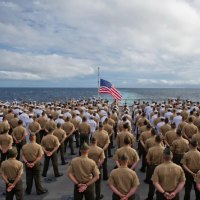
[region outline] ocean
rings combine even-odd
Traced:
[[[93,97],[98,97],[97,88],[0,88],[0,101],[27,101],[48,102],[59,101],[64,102],[72,98],[80,100],[81,99],[87,99]],[[120,88],[119,90],[123,97],[122,103],[131,104],[134,100],[138,101],[139,100],[143,101],[143,100],[151,102],[153,101],[157,101],[161,102],[169,98],[189,99],[195,102],[200,101],[200,89],[194,88]],[[108,95],[101,95],[101,97],[112,101],[112,98]]]

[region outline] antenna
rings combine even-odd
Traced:
[[[97,90],[98,94],[98,100],[99,98],[99,88],[100,84],[99,86],[100,80],[99,82],[100,78],[100,68],[98,66],[98,88],[97,86],[98,92]]]

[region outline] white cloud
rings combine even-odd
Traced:
[[[158,86],[160,85],[163,86],[183,86],[190,85],[188,86],[193,85],[198,85],[200,84],[200,80],[194,80],[190,79],[185,81],[186,80],[172,80],[156,79],[137,79],[137,83],[142,84],[140,85],[145,85],[152,86],[152,84],[154,84]]]
[[[0,65],[2,70],[0,70],[0,76],[5,79],[15,79],[19,80],[21,77],[21,80],[39,80],[63,79],[70,78],[78,76],[85,76],[93,74],[95,72],[91,66],[92,65],[89,61],[81,59],[70,58],[66,58],[62,56],[54,54],[50,55],[36,55],[29,53],[19,53],[2,50],[0,53]]]
[[[8,80],[6,79],[13,80],[41,80],[41,77],[38,75],[33,74],[24,72],[7,71],[0,71],[0,76],[1,80]]]
[[[129,75],[128,80],[132,76],[134,80],[138,79],[137,83],[149,86],[149,82],[153,85],[158,83],[171,86],[182,85],[180,84],[196,85],[199,79],[200,67],[199,69],[200,59],[200,5],[199,1],[175,0],[162,1],[158,0],[125,0],[127,1],[119,0],[75,0],[46,0],[28,1],[24,0],[16,1],[4,1],[0,1],[0,30],[1,34],[0,41],[0,55],[3,59],[0,60],[0,71],[5,71],[7,74],[24,72],[33,76],[27,75],[27,79],[34,80],[38,78],[42,80],[48,80],[54,78],[59,79],[91,75],[94,73],[93,66],[101,66],[101,70],[105,73],[112,73],[114,70],[120,76],[121,80],[127,80],[125,76]],[[121,82],[122,85],[126,83]]]

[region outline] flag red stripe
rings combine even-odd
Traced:
[[[99,90],[99,93],[106,94],[110,94],[114,99],[121,100],[122,96],[117,89],[112,86],[111,88],[105,87],[106,86],[101,86]]]

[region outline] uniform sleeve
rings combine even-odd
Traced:
[[[135,140],[135,138],[132,134],[131,136],[132,143],[134,146]]]
[[[133,186],[131,187],[135,187],[140,185],[139,179],[136,173],[134,173],[133,178]]]
[[[4,163],[3,161],[0,168],[0,175],[3,174],[5,174],[5,170],[6,166],[5,168]]]
[[[142,132],[139,137],[139,141],[143,141],[144,143],[144,138]]]
[[[38,152],[38,157],[43,155],[44,153],[42,147],[40,145]]]
[[[153,183],[159,182],[159,176],[158,171],[159,173],[159,169],[160,168],[156,167],[153,174],[151,179]]]
[[[67,137],[67,135],[65,131],[63,129],[63,139]],[[73,127],[73,126],[72,125],[72,127]],[[72,130],[72,129],[71,128],[71,130]]]
[[[181,171],[179,180],[180,182],[184,182],[186,180],[185,175],[185,174],[182,168],[180,166],[180,171]]]
[[[27,132],[25,128],[24,129],[23,133],[24,135],[25,137],[27,134]]]
[[[197,134],[198,133],[198,129],[196,125],[195,127],[195,133]]]
[[[73,164],[73,162],[72,160],[67,170],[67,174],[68,176],[71,172],[73,175],[73,166],[72,168]]]
[[[140,159],[138,154],[137,151],[133,151],[135,152],[134,157],[134,162],[138,162]]]
[[[114,185],[114,183],[113,172],[111,172],[111,173],[108,180],[108,184],[110,185]]]
[[[93,164],[93,168],[92,172],[93,176],[96,176],[100,174],[99,170],[95,162]]]
[[[196,183],[200,183],[200,170],[199,170],[196,177],[195,176],[195,181]]]
[[[174,154],[176,146],[175,142],[172,142],[172,146],[171,144],[170,149]]]
[[[185,133],[185,125],[182,129],[182,135],[186,134]]]
[[[109,144],[110,143],[110,139],[108,135],[106,142],[106,144]]]
[[[9,143],[12,144],[13,144],[13,137],[10,137],[10,139]]]
[[[151,161],[151,159],[150,150],[149,150],[146,156],[147,161]]]
[[[105,159],[105,155],[103,149],[100,155],[100,160],[104,160]]]
[[[186,165],[187,165],[187,154],[185,154],[182,159],[181,162],[181,164]]]
[[[20,167],[19,168],[18,175],[20,175],[20,177],[23,173],[23,164],[24,163],[20,162]]]
[[[55,145],[57,148],[60,144],[60,143],[57,137],[55,139]]]

